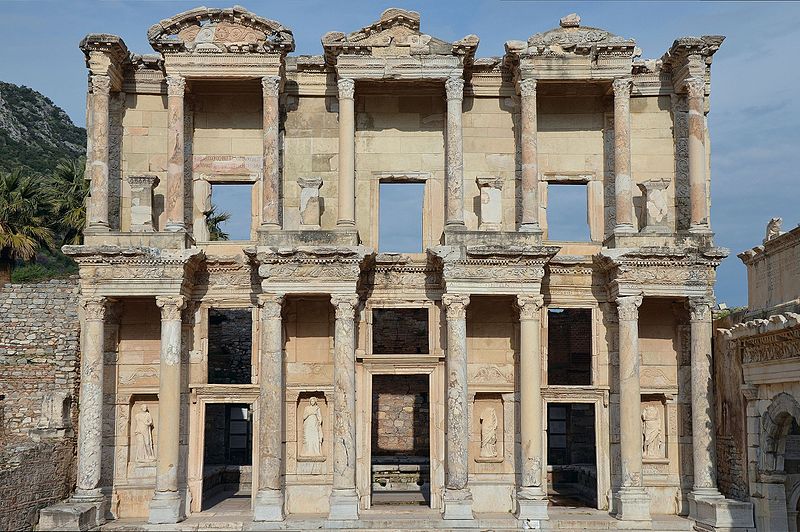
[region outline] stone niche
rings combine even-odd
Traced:
[[[497,470],[497,464],[504,462],[505,448],[505,420],[502,396],[498,393],[476,393],[473,405],[471,426],[473,427],[473,433],[471,455],[478,465],[476,470],[489,472]]]
[[[670,464],[667,413],[664,396],[659,394],[642,395],[641,411],[642,425],[642,446],[643,474],[649,477],[663,478],[665,480],[670,473],[669,462]]]
[[[141,478],[154,479],[156,474],[156,464],[159,408],[157,394],[143,394],[141,395],[132,395],[129,402],[128,451],[128,479]]]
[[[327,461],[328,451],[331,436],[328,399],[323,391],[306,391],[299,393],[295,402],[296,422],[296,457],[298,474],[324,474],[326,471],[322,463]]]

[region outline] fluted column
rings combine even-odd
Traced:
[[[262,213],[261,228],[267,230],[280,229],[280,182],[279,127],[279,93],[281,80],[280,76],[266,76],[262,78],[263,100],[263,170],[262,193]]]
[[[336,316],[334,346],[334,422],[333,426],[334,454],[333,488],[330,499],[330,510],[329,519],[340,520],[358,519],[358,498],[356,490],[355,421],[355,314],[359,299],[356,294],[332,295],[331,301],[335,308]]]
[[[517,496],[518,505],[517,518],[523,520],[536,520],[547,519],[547,504],[546,479],[543,473],[543,420],[541,388],[541,370],[540,315],[544,303],[542,295],[518,295],[516,305],[519,310],[520,327],[519,390],[521,457],[520,474],[521,484],[518,489]]]
[[[109,216],[109,108],[111,81],[109,75],[91,75],[92,94],[91,101],[92,106],[91,151],[89,155],[89,164],[91,183],[91,188],[88,206],[87,230],[91,232],[110,231]]]
[[[619,404],[620,444],[622,475],[620,487],[615,495],[617,518],[622,520],[649,521],[649,497],[643,488],[642,475],[642,432],[640,378],[640,361],[638,329],[638,309],[643,300],[642,295],[617,297],[619,337],[618,345],[619,353]]]
[[[283,296],[278,294],[260,294],[258,299],[261,310],[261,327],[258,414],[259,425],[258,442],[259,465],[258,470],[258,488],[254,509],[254,521],[282,521],[284,517],[284,495],[281,481],[283,448],[283,392],[284,388],[283,367],[282,321],[281,316]]]
[[[630,107],[630,94],[632,83],[631,78],[621,78],[613,80],[614,102],[614,160],[615,182],[616,225],[613,233],[637,233],[633,212],[631,165]]]
[[[186,299],[182,296],[156,297],[156,305],[161,308],[161,340],[158,405],[159,409],[156,474],[156,485],[155,492],[150,504],[149,524],[176,523],[186,518],[178,489],[178,474],[180,459],[179,439],[180,435],[181,358],[182,311],[186,306]]]
[[[713,397],[713,387],[711,375],[712,355],[711,345],[712,335],[712,299],[707,297],[690,297],[689,302],[690,318],[691,380],[693,460],[694,480],[692,493],[697,496],[706,496],[717,497],[721,496],[717,488],[716,473]]]
[[[521,231],[540,231],[538,195],[539,180],[538,159],[538,146],[537,142],[538,126],[537,104],[536,91],[537,79],[525,79],[519,82],[521,98],[521,113],[520,118],[521,126],[521,172],[522,216]]]
[[[469,406],[467,384],[467,357],[466,308],[469,303],[469,296],[465,294],[443,294],[442,303],[446,307],[447,327],[447,407],[446,488],[444,496],[444,519],[472,519],[472,496],[468,486]]]
[[[337,226],[348,227],[355,227],[355,116],[354,97],[355,83],[353,79],[339,79],[337,84],[339,95],[339,139],[338,212]]]
[[[104,324],[106,309],[106,297],[88,297],[82,299],[83,317],[81,325],[83,331],[81,349],[81,373],[79,397],[78,454],[76,489],[73,499],[77,502],[99,502],[104,499],[100,491],[102,436]]]
[[[464,81],[461,77],[449,77],[445,83],[447,102],[446,149],[446,219],[445,228],[452,230],[464,229],[463,148],[462,113]]]
[[[168,150],[167,173],[166,211],[167,217],[166,230],[175,232],[185,230],[184,209],[184,109],[185,78],[177,75],[167,75],[168,93]]]
[[[685,82],[688,95],[688,154],[690,197],[690,232],[704,233],[710,231],[709,222],[706,175],[705,129],[704,108],[705,82],[702,78],[690,77]]]

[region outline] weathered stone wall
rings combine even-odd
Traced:
[[[372,428],[372,456],[401,455],[428,457],[429,453],[429,396],[427,375],[375,375],[373,379],[373,408],[374,416]]]
[[[252,358],[252,311],[248,309],[209,309],[208,365],[208,382],[214,384],[250,384],[252,380],[251,376]]]
[[[563,312],[548,311],[548,349],[547,353],[548,369],[548,384],[565,385],[586,385],[591,384],[592,352],[592,318],[590,309],[563,309]]]

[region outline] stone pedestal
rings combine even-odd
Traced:
[[[613,81],[614,101],[614,158],[616,222],[614,229],[614,234],[628,234],[637,232],[633,209],[632,193],[631,160],[630,111],[630,94],[632,83],[631,78],[620,78]]]
[[[642,193],[645,207],[645,224],[641,232],[647,233],[666,234],[672,233],[669,225],[669,206],[670,198],[665,193],[671,182],[666,179],[654,179],[637,184]]]
[[[131,231],[138,232],[153,232],[156,230],[153,217],[153,192],[159,181],[158,177],[154,175],[142,175],[140,176],[128,176],[127,178],[131,191]]]
[[[696,530],[719,532],[756,532],[753,516],[753,503],[727,499],[720,495],[713,497],[702,496],[691,493],[687,497],[689,504],[689,515],[695,522]]]
[[[338,211],[337,226],[355,227],[355,137],[355,115],[354,98],[355,82],[351,79],[340,79],[338,83],[339,101],[339,136],[338,189]]]
[[[37,530],[42,531],[87,531],[96,529],[105,522],[102,503],[81,503],[65,502],[55,504],[40,510]]]
[[[298,178],[297,182],[301,189],[300,198],[300,230],[319,230],[320,226],[321,208],[319,192],[322,182],[321,177],[309,177],[307,178]]]
[[[280,185],[279,124],[279,96],[281,81],[280,76],[266,76],[262,78],[263,102],[263,155],[262,200],[261,228],[267,230],[280,229]]]
[[[447,99],[446,150],[446,159],[445,230],[460,230],[465,229],[464,218],[463,151],[462,108],[463,101],[464,79],[457,77],[450,77],[445,83]]]
[[[92,137],[90,157],[88,166],[91,180],[91,192],[88,201],[86,231],[91,232],[102,232],[110,230],[109,217],[109,107],[111,80],[108,75],[91,75]]]
[[[519,82],[519,87],[521,96],[520,121],[521,135],[520,133],[522,216],[521,231],[540,232],[538,194],[539,179],[538,158],[538,123],[536,89],[537,85],[537,79],[525,79]]]
[[[498,231],[502,229],[502,194],[503,182],[502,178],[495,176],[484,176],[476,178],[476,181],[480,191],[480,221],[479,230],[484,231]]]
[[[185,79],[181,76],[167,75],[168,93],[168,133],[167,188],[165,197],[167,221],[166,226],[166,231],[184,231],[186,227],[184,216],[184,144],[185,140],[184,129],[184,105]]]

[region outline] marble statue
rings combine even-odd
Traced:
[[[303,415],[303,454],[309,456],[319,456],[322,454],[321,447],[323,439],[322,424],[322,414],[316,397],[311,397],[309,404],[304,408]]]
[[[642,412],[643,430],[643,455],[646,457],[663,457],[663,448],[664,440],[662,426],[660,417],[657,407],[650,405],[644,407]]]
[[[488,407],[482,411],[480,419],[481,425],[481,443],[480,456],[483,458],[492,458],[497,456],[497,436],[498,420],[494,408]]]
[[[154,424],[152,416],[148,409],[147,405],[143,404],[134,417],[136,440],[137,440],[136,459],[137,462],[153,462],[156,458],[152,434]]]
[[[773,217],[767,225],[766,230],[766,234],[764,240],[766,242],[782,234],[781,228],[783,220],[779,217]]]

